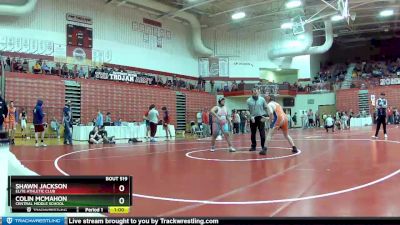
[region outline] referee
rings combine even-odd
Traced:
[[[260,96],[259,95],[259,90],[255,88],[252,91],[252,95],[251,97],[247,99],[247,103],[250,113],[251,118],[250,122],[251,134],[251,143],[252,141],[251,147],[249,151],[255,151],[257,143],[256,142],[256,136],[257,128],[259,131],[261,140],[261,144],[262,150],[266,150],[265,145],[265,124],[262,120],[261,122],[262,116],[266,115],[266,111],[265,110],[266,106],[266,102],[264,98]]]
[[[375,108],[376,106],[376,119],[377,123],[375,135],[371,137],[377,139],[380,128],[381,124],[383,125],[384,137],[387,138],[386,123],[387,108],[388,104],[387,100],[385,97],[385,93],[382,92],[380,98],[379,97],[376,101]]]

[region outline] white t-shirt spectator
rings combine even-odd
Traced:
[[[157,110],[153,108],[153,109],[149,111],[148,116],[150,122],[158,124],[156,123],[160,122],[158,120],[159,114]]]
[[[240,117],[238,113],[235,113],[234,116],[234,123],[240,123],[241,122]]]
[[[198,123],[202,123],[202,113],[200,112],[198,112],[196,116],[197,120]]]
[[[334,121],[332,117],[328,117],[325,122],[328,127],[333,126],[334,125]]]

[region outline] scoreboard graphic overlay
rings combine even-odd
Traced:
[[[28,212],[36,213],[43,212],[47,213],[51,212],[98,213],[129,213],[129,208],[132,204],[132,176],[73,176],[69,177],[49,176],[9,176],[8,188],[9,192],[8,204],[11,208],[11,212]]]

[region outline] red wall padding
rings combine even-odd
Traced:
[[[171,90],[163,88],[113,82],[92,80],[85,80],[81,82],[81,93],[82,97],[81,108],[81,120],[85,123],[96,117],[98,110],[101,110],[104,116],[108,112],[110,112],[113,121],[120,118],[124,121],[143,121],[144,112],[149,108],[150,104],[155,104],[162,117],[161,108],[166,105],[172,119],[171,123],[175,125],[176,121],[176,99],[175,92]]]
[[[27,112],[29,122],[32,122],[32,112],[38,99],[42,99],[44,102],[44,111],[46,114],[45,120],[49,123],[54,115],[60,122],[62,118],[62,111],[65,99],[65,89],[64,82],[58,77],[53,77],[41,75],[14,73],[6,72],[6,86],[5,101],[14,101],[15,106],[17,106],[19,113],[24,107]]]
[[[341,90],[337,91],[336,96],[336,103],[338,111],[349,111],[349,109],[353,109],[354,113],[359,111],[358,104],[358,95],[359,89],[348,89],[346,90]],[[400,108],[400,85],[393,85],[391,86],[380,86],[368,89],[368,93],[371,113],[373,109],[371,104],[370,97],[372,95],[379,97],[380,93],[383,92],[385,93],[390,107],[395,107]]]
[[[78,79],[77,82],[81,82],[81,122],[87,123],[97,116],[98,109],[102,111],[104,116],[107,112],[111,112],[112,121],[116,121],[120,118],[124,121],[143,121],[143,116],[145,112],[151,104],[155,104],[161,115],[161,107],[166,106],[170,113],[172,124],[176,125],[176,91],[159,87],[131,84],[107,81]],[[60,122],[62,118],[62,110],[64,106],[65,98],[65,86],[62,78],[54,76],[13,73],[6,73],[6,101],[13,100],[20,111],[22,107],[27,108],[29,121],[32,121],[32,111],[38,98],[44,100],[44,109],[47,114],[48,123],[54,115]],[[215,96],[207,93],[194,91],[180,91],[186,95],[186,103],[187,121],[196,120],[196,114],[200,109],[205,108],[209,109],[216,104]]]
[[[216,97],[213,95],[207,93],[201,92],[182,91],[186,96],[186,113],[187,117],[186,122],[195,121],[196,123],[196,113],[201,109],[207,108],[209,110],[214,106],[216,105]]]

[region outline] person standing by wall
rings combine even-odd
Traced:
[[[71,101],[67,101],[67,102],[64,108],[63,109],[63,116],[64,134],[64,145],[68,145],[66,144],[72,145],[72,116],[71,105]]]
[[[297,127],[297,112],[295,112],[292,118],[292,120],[294,123],[294,127]]]
[[[21,130],[21,134],[22,138],[27,138],[26,131],[27,133],[26,127],[27,129],[27,120],[28,120],[26,111],[24,110],[26,109],[22,109],[20,115]]]
[[[157,127],[159,119],[159,113],[156,109],[156,107],[153,103],[150,107],[150,110],[148,116],[150,124],[150,142],[156,142],[155,137],[157,131]]]
[[[150,137],[150,122],[148,116],[150,110],[151,110],[149,106],[149,109],[145,111],[143,118],[146,126],[146,138],[149,139]]]
[[[42,108],[43,106],[43,101],[39,99],[33,111],[33,121],[35,133],[35,146],[37,147],[41,146],[44,147],[48,146],[44,143],[45,130],[45,126],[44,119],[45,113],[44,113]],[[39,138],[39,134],[41,138],[41,143],[39,144],[38,140]]]
[[[11,145],[15,145],[15,140],[16,122],[16,109],[14,106],[14,102],[12,101],[11,100],[8,109],[8,115],[6,119],[6,125],[9,135]]]
[[[312,109],[310,109],[307,115],[308,119],[308,128],[312,128],[314,125],[314,112],[313,114]]]
[[[204,108],[202,114],[203,133],[205,137],[209,137],[211,134],[209,122],[209,112],[207,108]]]
[[[103,115],[99,109],[98,112],[98,113],[96,121],[96,126],[100,128],[101,127],[104,125]]]
[[[315,113],[315,125],[317,128],[321,127],[320,119],[320,115],[318,109]]]
[[[202,120],[202,111],[200,108],[200,110],[196,115],[196,119],[199,130],[202,130],[203,126],[202,125],[203,121]]]
[[[241,111],[240,114],[240,131],[243,135],[245,133],[246,123],[247,119],[246,118],[245,111]]]
[[[166,132],[166,138],[167,142],[169,139],[167,138],[169,138],[173,139],[172,138],[171,132],[169,127],[170,121],[170,116],[166,106],[164,106],[163,108],[162,106],[163,116],[163,127]]]
[[[235,134],[239,134],[240,132],[239,128],[240,126],[240,117],[237,111],[235,110],[233,110],[233,133]]]

